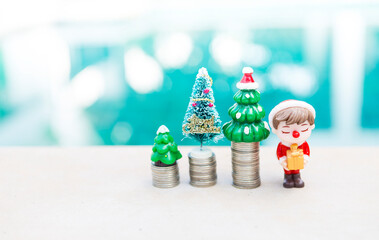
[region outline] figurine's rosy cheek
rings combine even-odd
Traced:
[[[305,132],[309,130],[309,124],[307,123],[303,123],[305,124],[301,124],[301,128],[302,126],[303,130],[301,130],[301,132]]]

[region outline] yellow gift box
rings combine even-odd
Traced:
[[[293,170],[304,169],[304,158],[303,151],[302,149],[298,149],[298,145],[296,144],[292,144],[289,150],[287,150],[287,167],[289,170]]]

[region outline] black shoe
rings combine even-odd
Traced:
[[[293,174],[294,187],[295,186],[297,188],[303,188],[304,186],[305,185],[303,180],[301,179],[300,174],[300,173],[298,174]]]
[[[292,177],[292,175],[288,174],[290,175],[286,175],[285,173],[284,177],[283,186],[285,188],[293,188],[295,186],[294,181]]]

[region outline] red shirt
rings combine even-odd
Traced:
[[[280,142],[278,145],[277,150],[277,155],[278,159],[279,159],[284,156],[287,156],[287,150],[288,150],[291,148],[284,145]],[[306,141],[301,145],[297,147],[300,149],[302,149],[304,154],[310,156],[310,151],[308,143]]]

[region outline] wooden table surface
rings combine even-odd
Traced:
[[[218,184],[209,188],[195,188],[189,185],[188,162],[187,155],[192,147],[179,147],[184,157],[179,162],[181,185],[171,189],[157,189],[152,186],[150,164],[151,146],[128,146],[126,147],[95,147],[73,148],[37,147],[4,147],[0,149],[0,240],[21,239],[53,240],[68,239],[90,240],[105,239],[109,240],[124,239],[281,239],[379,239],[379,148],[311,148],[311,161],[301,173],[306,185],[304,189],[283,189],[282,184],[283,172],[275,157],[275,149],[271,147],[261,147],[261,170],[262,186],[256,189],[248,190],[237,189],[231,186],[231,156],[229,147],[212,147],[217,159]]]

